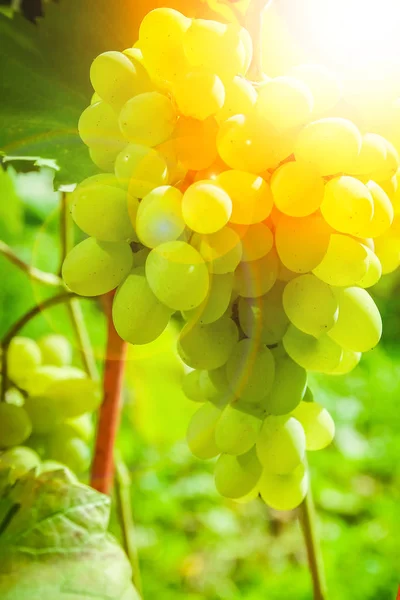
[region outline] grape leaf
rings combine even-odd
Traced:
[[[86,486],[71,483],[64,471],[45,473],[36,478],[31,472],[5,489],[0,500],[0,598],[6,600],[140,600],[131,582],[131,567],[121,548],[107,532],[110,508],[109,498]]]

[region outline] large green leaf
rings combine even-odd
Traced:
[[[36,478],[30,473],[5,490],[0,499],[0,599],[8,600],[140,600],[131,582],[131,567],[122,550],[107,532],[110,504],[107,497],[86,486],[71,483],[66,474],[61,471],[41,475]]]

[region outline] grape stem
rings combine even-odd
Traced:
[[[120,337],[114,327],[111,310],[112,306],[113,292],[104,296],[108,326],[108,335],[103,384],[103,401],[100,410],[91,479],[91,486],[102,493],[109,494],[112,488],[114,473],[114,447],[119,424],[122,405],[122,397],[123,381],[127,344]]]
[[[246,27],[252,37],[253,45],[253,58],[247,76],[251,81],[258,82],[262,81],[263,77],[262,54],[263,21],[265,12],[272,0],[252,0],[246,13],[245,22]]]
[[[29,276],[30,279],[43,284],[62,287],[63,286],[63,282],[61,278],[54,274],[45,272],[29,265],[20,259],[7,244],[0,240],[0,254],[16,266],[22,271]]]
[[[327,596],[327,590],[323,563],[322,554],[316,530],[316,516],[312,493],[310,486],[303,503],[299,506],[299,518],[302,529],[307,551],[308,561],[313,584],[313,594],[314,600],[326,600]]]

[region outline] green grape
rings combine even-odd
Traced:
[[[305,456],[306,444],[306,440],[304,430],[300,422],[291,416],[286,415],[284,416],[269,416],[265,419],[258,437],[256,446],[258,458],[266,471],[277,474],[287,474],[291,472],[303,462]]]
[[[203,391],[202,387],[200,383],[200,378],[203,372],[204,371],[198,370],[191,370],[184,375],[182,382],[182,389],[187,398],[195,402],[205,402],[207,399]]]
[[[241,455],[249,451],[255,445],[262,423],[260,419],[236,409],[229,405],[222,411],[221,416],[217,424],[215,432],[215,440],[219,450],[223,453],[234,455]]]
[[[173,89],[174,96],[180,113],[184,116],[200,120],[204,120],[215,115],[223,107],[225,99],[225,90],[224,85],[219,77],[215,74],[207,72],[192,71],[184,75],[175,82]]]
[[[331,117],[318,120],[311,123],[302,129],[298,137],[295,149],[295,159],[310,163],[317,167],[321,175],[332,175],[344,172],[352,172],[356,163],[361,147],[362,140],[360,132],[352,122],[346,119]]]
[[[314,100],[313,111],[313,115],[324,113],[334,107],[339,101],[341,94],[341,90],[340,85],[336,77],[324,66],[311,64],[304,64],[293,67],[290,71],[289,75],[305,83],[311,92]]]
[[[119,128],[118,118],[111,106],[101,101],[91,105],[84,110],[79,119],[78,126],[79,134],[82,140],[88,147],[113,154],[115,155],[123,149],[127,142]]]
[[[225,227],[212,234],[201,236],[196,234],[192,237],[191,244],[197,248],[203,258],[207,263],[211,273],[219,275],[234,272],[242,258],[242,245],[238,234],[229,227]]]
[[[29,437],[32,431],[32,424],[26,410],[22,407],[2,402],[0,404],[0,448],[7,448],[11,446],[19,445]]]
[[[15,388],[8,388],[5,393],[5,399],[6,403],[15,405],[16,406],[23,406],[24,404],[24,396],[22,392]],[[2,385],[2,379],[0,374],[0,385]]]
[[[243,225],[231,224],[230,227],[239,235],[242,246],[242,262],[248,262],[257,260],[267,255],[273,247],[274,243],[273,233],[265,223],[258,223],[251,225]]]
[[[297,328],[306,333],[315,337],[318,337],[322,334],[332,329],[338,318],[338,302],[332,288],[312,274],[306,274],[292,279],[285,287],[283,294],[283,305],[286,313],[290,320]]]
[[[40,365],[42,358],[40,349],[37,343],[29,338],[17,336],[12,338],[7,350],[7,354],[8,374],[12,381],[19,382],[27,379],[31,371]]]
[[[231,79],[238,73],[243,71],[247,59],[246,50],[242,41],[242,36],[239,29],[231,23],[227,25],[213,20],[195,19],[194,18],[183,39],[184,51],[187,58],[191,66],[196,68],[201,71],[216,73],[221,77],[225,79]]]
[[[275,361],[275,376],[273,386],[264,403],[267,413],[274,415],[284,415],[288,413],[299,404],[303,397],[307,388],[307,374],[306,370],[293,361],[289,356],[285,355]]]
[[[0,470],[5,469],[12,468],[12,476],[17,480],[30,471],[39,467],[41,461],[37,453],[33,450],[24,446],[14,446],[14,447],[0,453]]]
[[[369,248],[365,246],[367,252],[368,258],[368,263],[367,270],[364,276],[359,280],[358,279],[357,285],[363,288],[368,288],[376,284],[380,279],[382,275],[382,266],[380,261],[377,255]]]
[[[223,316],[227,310],[229,306],[232,294],[233,282],[233,273],[227,273],[222,275],[213,275],[210,279],[210,288],[208,296],[200,306],[192,310],[184,312],[184,318],[188,321],[193,322],[197,322],[201,324],[207,324],[215,322]]]
[[[118,288],[113,301],[112,313],[114,325],[121,338],[132,344],[147,344],[158,338],[168,325],[172,311],[158,300],[152,291],[147,281],[144,267],[138,267],[133,270]]]
[[[217,460],[214,473],[216,488],[221,495],[228,498],[238,499],[248,495],[256,488],[262,473],[262,468],[254,449],[241,456],[232,456],[228,454],[222,454]]]
[[[66,466],[60,462],[52,460],[45,460],[39,465],[38,469],[38,473],[41,474],[45,473],[61,471],[67,475],[68,479],[71,483],[78,483],[78,479],[74,473]]]
[[[57,381],[53,381],[46,390],[45,395],[53,402],[55,410],[59,413],[61,420],[74,418],[82,415],[87,412],[93,412],[101,405],[102,397],[99,382],[88,378],[67,378]],[[34,403],[36,398],[32,398],[31,407]]]
[[[115,173],[122,186],[127,189],[130,195],[141,199],[157,187],[165,185],[168,181],[168,168],[165,160],[161,153],[154,149],[137,144],[130,143],[124,150],[117,155],[115,163]]]
[[[257,92],[251,83],[242,77],[236,76],[234,78],[226,82],[225,83],[225,99],[223,107],[219,110],[215,116],[216,120],[220,123],[233,116],[239,114],[243,114],[245,115],[251,111],[257,100]]]
[[[335,424],[329,412],[319,404],[315,402],[301,402],[297,408],[293,411],[293,415],[302,425],[305,433],[306,441],[306,450],[311,451],[322,450],[332,442],[335,434]]]
[[[258,113],[273,124],[280,131],[300,126],[307,122],[310,118],[314,103],[311,92],[307,85],[301,81],[291,77],[281,76],[270,80],[264,85],[260,89],[256,105]]]
[[[185,224],[182,214],[182,202],[183,194],[177,189],[170,186],[161,186],[151,191],[148,195],[144,197],[140,203],[136,221],[136,229],[138,237],[142,243],[150,248],[153,248],[163,243],[177,240],[183,232],[185,228]]]
[[[254,338],[262,343],[270,346],[276,344],[281,341],[289,325],[289,320],[284,310],[282,299],[284,288],[284,284],[277,281],[270,291],[266,294],[260,297],[252,299],[244,298],[239,298],[239,320],[241,328],[247,337]]]
[[[232,203],[232,213],[230,219],[232,223],[247,225],[258,223],[265,220],[270,214],[273,206],[273,198],[269,184],[261,177],[248,172],[237,170],[225,170],[217,176],[216,181],[230,196]]]
[[[207,296],[209,288],[209,274],[204,260],[194,248],[185,242],[175,241],[165,243],[158,246],[151,251],[146,262],[146,276],[150,287],[157,298],[164,304],[173,310],[190,310],[200,305]]]
[[[367,186],[357,179],[353,177],[345,176],[341,176],[332,179],[326,184],[324,197],[321,207],[321,211],[327,223],[340,232],[358,236],[364,231],[367,231],[374,213],[374,202],[370,191]]]
[[[236,344],[230,357],[227,366],[227,375],[230,387],[237,397],[244,401],[252,404],[257,403],[267,396],[271,389],[274,381],[275,373],[275,363],[274,358],[271,352],[268,348],[259,346],[254,340],[248,339],[244,339]]]
[[[341,375],[346,374],[350,372],[357,366],[360,361],[362,355],[361,352],[355,352],[347,350],[343,350],[342,358],[339,364],[335,369],[331,371],[331,374],[336,375]]]
[[[324,282],[333,286],[350,286],[356,284],[366,276],[369,264],[369,257],[366,246],[353,238],[342,234],[332,234],[327,249],[326,253],[318,265],[313,268],[313,273]]]
[[[115,148],[110,146],[102,145],[104,146],[98,145],[89,148],[89,155],[91,160],[99,169],[108,173],[112,173],[114,169],[115,160],[120,152],[122,146]]]
[[[294,325],[290,325],[283,339],[283,345],[288,355],[296,362],[306,370],[327,373],[331,373],[339,364],[342,358],[342,348],[331,339],[327,334],[323,334],[318,338],[309,335],[297,329]]]
[[[201,121],[191,118],[181,116],[178,121],[170,143],[176,154],[176,160],[183,164],[186,169],[198,171],[206,169],[212,165],[217,158],[217,149],[216,142],[218,129],[218,125],[213,117]]]
[[[246,262],[241,262],[235,273],[234,288],[240,296],[247,298],[257,298],[264,295],[272,289],[277,279],[278,267],[278,258],[274,248],[268,254],[257,260]]]
[[[368,237],[375,238],[385,233],[390,227],[394,218],[394,210],[391,201],[385,191],[378,184],[373,181],[369,181],[366,185],[371,194],[373,200],[374,212],[371,221],[367,223],[360,233],[362,237]]]
[[[308,474],[305,465],[301,464],[293,471],[285,475],[274,474],[266,470],[262,474],[259,485],[260,494],[265,503],[272,508],[276,510],[292,510],[299,506],[304,499],[307,493],[309,484]]]
[[[219,368],[227,362],[238,339],[238,330],[236,325],[233,320],[226,316],[216,321],[206,325],[187,323],[181,331],[178,341],[178,352],[185,364],[193,368],[210,370]]]
[[[383,169],[384,167],[387,154],[387,148],[384,139],[379,135],[372,133],[367,133],[363,135],[361,149],[353,169],[352,173],[359,175],[370,176],[374,171]]]
[[[43,365],[45,366],[40,366],[30,371],[28,379],[21,383],[21,387],[32,396],[38,396],[43,394],[54,380],[64,379],[69,377],[78,378],[85,378],[87,374],[83,371],[74,367],[59,367],[52,365]]]
[[[64,336],[55,334],[49,334],[39,339],[38,344],[42,356],[42,360],[45,365],[53,365],[59,367],[69,366],[72,361],[72,348],[70,343]]]
[[[339,315],[336,323],[328,334],[334,341],[345,349],[355,352],[365,352],[375,347],[379,342],[382,332],[382,321],[378,308],[371,297],[365,289],[355,287],[334,290],[335,292],[339,306]]]
[[[152,91],[154,86],[148,73],[145,64],[143,55],[141,50],[137,47],[129,47],[123,51],[123,55],[127,56],[132,63],[136,71],[138,77],[143,84],[143,89],[139,93],[143,93],[147,91]]]
[[[168,139],[173,133],[177,119],[177,115],[176,110],[170,98],[158,92],[147,92],[130,98],[122,107],[119,117],[119,126],[124,136],[131,142],[142,145],[152,147],[162,143]]]
[[[24,408],[32,425],[32,430],[34,434],[42,435],[52,433],[55,427],[61,423],[64,418],[62,408],[59,403],[51,397],[42,395],[35,396],[28,396],[25,400]]]
[[[151,83],[146,75],[143,76],[143,71],[138,71],[130,59],[121,52],[113,51],[109,51],[103,53],[96,57],[92,63],[90,70],[90,78],[94,89],[102,99],[115,109],[119,110],[125,103],[129,99],[133,96],[151,90]]]
[[[251,113],[247,115],[236,115],[223,122],[220,127],[217,138],[217,147],[220,158],[232,169],[241,170],[256,174],[264,173],[268,169],[276,166],[280,159],[277,154],[279,147],[278,133],[271,123]]]
[[[122,188],[116,176],[112,173],[101,173],[88,177],[80,182],[75,189],[75,191],[83,188],[87,186],[98,186],[96,185],[105,186],[109,186],[118,188]]]
[[[192,21],[177,11],[169,8],[158,8],[147,13],[141,23],[139,33],[139,45],[143,55],[145,65],[151,77],[162,80],[173,81],[179,76],[187,71],[188,67],[188,62],[183,49],[183,42],[186,31],[189,29]]]
[[[69,419],[65,422],[65,425],[68,425],[76,434],[79,437],[89,443],[92,440],[94,432],[94,426],[92,416],[90,413],[85,413],[77,417]]]
[[[281,216],[278,221],[275,233],[275,242],[278,255],[284,266],[291,271],[298,273],[306,273],[319,265],[323,259],[327,251],[331,234],[331,230],[327,225],[322,217],[318,212],[302,218],[297,218],[286,216]]]
[[[310,215],[319,209],[324,197],[325,183],[318,171],[313,165],[294,161],[283,164],[275,171],[271,179],[271,189],[275,205],[282,213],[292,217],[304,217]]]
[[[188,427],[187,434],[187,443],[192,453],[197,457],[204,460],[212,458],[220,453],[215,441],[215,429],[221,414],[221,410],[208,401],[200,407],[193,415]]]
[[[77,188],[72,195],[71,213],[75,222],[87,235],[95,237],[100,241],[110,242],[129,241],[133,239],[135,234],[130,214],[136,214],[139,204],[137,199],[132,197],[123,189],[106,185],[87,185]]]
[[[227,223],[231,215],[232,209],[232,203],[230,198],[226,192],[212,181],[200,181],[191,185],[184,194],[182,202],[182,212],[185,223],[192,230],[202,234],[212,234],[223,228]]]
[[[68,254],[63,264],[62,273],[65,284],[74,292],[84,296],[96,296],[104,294],[116,288],[128,274],[132,266],[133,261],[131,249],[128,243],[122,242],[100,242],[91,236],[77,245]]]
[[[64,431],[61,425],[54,430],[48,440],[48,450],[49,454],[48,458],[66,465],[69,468],[76,474],[80,474],[86,471],[89,466],[91,455],[89,446],[82,439],[73,436],[68,428]]]
[[[207,371],[207,370],[201,371],[199,378],[199,384],[203,394],[206,399],[212,402],[221,408],[225,406],[233,399],[233,395],[230,389],[226,373],[226,366],[224,365],[216,369]]]

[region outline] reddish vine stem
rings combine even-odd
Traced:
[[[116,331],[112,319],[111,309],[113,293],[106,296],[106,314],[108,322],[108,334],[106,356],[104,370],[103,390],[104,394],[103,403],[100,409],[91,479],[91,486],[102,493],[110,494],[112,488],[114,475],[114,448],[117,432],[119,427],[122,404],[122,392],[127,344],[120,337]]]

